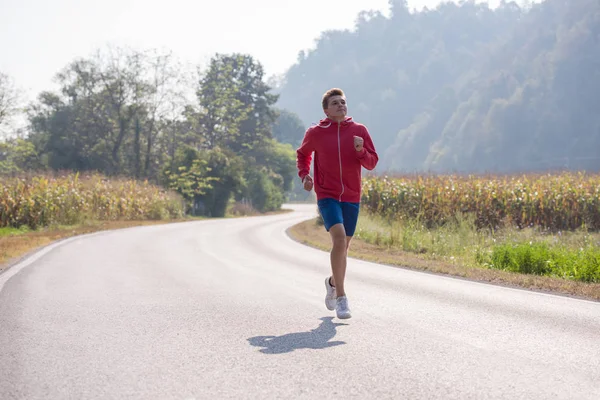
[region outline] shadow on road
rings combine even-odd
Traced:
[[[336,327],[347,325],[343,323],[333,323],[333,317],[324,317],[319,319],[323,321],[317,328],[307,332],[303,332],[291,333],[279,336],[258,336],[247,339],[252,346],[263,347],[260,352],[267,354],[278,354],[291,352],[300,349],[323,349],[344,344],[346,343],[342,341],[329,342],[336,334]]]

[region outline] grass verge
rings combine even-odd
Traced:
[[[574,281],[550,276],[540,276],[487,268],[478,266],[473,263],[464,261],[470,257],[469,252],[463,257],[450,256],[451,251],[432,253],[424,243],[418,245],[411,244],[399,239],[404,233],[397,232],[396,245],[385,239],[395,235],[386,234],[380,221],[374,221],[367,217],[360,217],[359,223],[356,236],[351,245],[349,256],[355,258],[403,268],[452,276],[487,283],[542,292],[569,296],[596,301],[600,301],[600,284]],[[330,251],[331,243],[329,235],[314,219],[296,225],[288,230],[289,235],[294,239],[303,244],[326,251]],[[473,240],[467,232],[463,232],[464,238],[459,238],[455,235],[446,235],[456,241]],[[437,246],[442,246],[439,237],[431,241]],[[457,243],[450,246],[457,249],[461,243]],[[415,235],[405,235],[409,238],[415,239]],[[416,235],[417,240],[426,240]],[[476,243],[477,247],[485,244]]]

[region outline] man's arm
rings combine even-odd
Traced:
[[[314,150],[314,146],[311,139],[312,139],[311,131],[307,130],[303,139],[302,143],[296,152],[297,156],[297,163],[298,175],[303,182],[305,177],[310,174],[310,164],[312,160],[312,154]]]
[[[368,131],[365,126],[361,136],[363,139],[362,150],[357,152],[357,156],[362,166],[368,170],[373,170],[376,166],[379,159],[372,140]]]

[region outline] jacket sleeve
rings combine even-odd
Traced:
[[[362,166],[368,170],[373,170],[376,166],[379,160],[379,158],[370,135],[366,127],[363,127],[363,131],[361,135],[364,141],[363,148],[361,152],[357,152],[357,156]]]
[[[297,150],[296,153],[297,156],[296,161],[298,171],[298,175],[303,182],[305,176],[310,173],[310,166],[312,158],[312,154],[314,150],[314,147],[312,131],[309,128],[306,132],[301,145]]]

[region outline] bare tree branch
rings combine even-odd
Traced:
[[[7,75],[1,72],[0,73],[0,126],[7,124],[10,118],[17,113],[20,99],[20,94],[14,84],[13,80]]]

